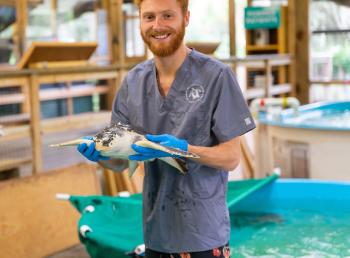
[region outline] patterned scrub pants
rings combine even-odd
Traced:
[[[145,254],[145,258],[229,258],[230,256],[230,250],[228,244],[226,245],[221,247],[215,248],[211,250],[198,252],[182,253],[168,254],[170,253],[162,253],[148,249],[146,249]]]

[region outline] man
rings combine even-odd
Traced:
[[[228,243],[230,234],[229,214],[226,202],[228,171],[237,168],[240,158],[239,136],[253,129],[255,126],[234,75],[229,67],[209,57],[187,48],[184,42],[185,28],[189,22],[188,0],[142,0],[137,2],[140,13],[140,27],[143,40],[154,54],[154,58],[138,65],[130,71],[124,80],[115,100],[112,113],[112,122],[121,122],[150,133],[146,138],[164,145],[195,153],[201,157],[197,160],[186,160],[189,171],[186,175],[179,174],[177,170],[159,160],[145,162],[145,172],[143,196],[143,210],[144,236],[147,258],[159,257],[189,257],[193,258],[220,257],[229,257]],[[133,160],[147,160],[168,155],[168,154],[134,145],[134,149],[138,154],[129,157]],[[83,144],[77,148],[88,158],[100,162],[112,168],[114,160],[102,161],[93,144],[88,147]]]

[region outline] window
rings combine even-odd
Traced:
[[[310,29],[311,33],[310,46],[310,77],[311,81],[318,82],[323,81],[334,82],[333,84],[325,85],[315,83],[311,85],[310,100],[312,101],[346,99],[350,99],[350,89],[346,82],[350,80],[350,21],[348,18],[350,15],[350,4],[343,5],[335,3],[335,1],[320,1],[312,0],[310,8]]]
[[[28,2],[28,23],[26,33],[27,42],[26,43],[27,49],[33,41],[49,41],[72,42],[79,42],[94,41],[98,42],[98,47],[94,59],[105,61],[108,60],[108,40],[106,11],[100,8],[96,1],[84,0],[58,0],[56,7],[51,0],[44,0],[39,3],[37,2]]]
[[[14,38],[14,34],[16,19],[16,14],[14,6],[2,5],[0,3],[0,64],[15,64],[16,60],[15,52],[14,44],[15,46]]]
[[[186,34],[186,41],[193,41],[220,42],[219,46],[215,53],[216,56],[224,58],[229,56],[229,24],[228,5],[228,1],[197,0],[189,1],[190,5],[189,8],[191,12],[190,23],[187,29]]]

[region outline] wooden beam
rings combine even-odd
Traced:
[[[51,133],[68,131],[70,130],[85,129],[88,127],[93,127],[97,125],[102,125],[107,124],[110,119],[110,111],[106,112],[90,113],[85,113],[76,115],[46,119],[41,122],[41,131],[40,131],[43,135]],[[31,136],[31,129],[30,125],[26,124],[25,125],[7,126],[2,129],[4,135],[0,137],[0,142],[11,141],[23,138],[27,138]],[[10,116],[14,121],[18,123],[22,122],[29,121],[29,116],[24,114],[22,115]],[[0,124],[7,124],[3,121],[8,117],[2,117],[0,120]]]
[[[309,103],[309,35],[309,5],[309,0],[294,0],[295,14],[294,20],[295,20],[296,39],[295,56],[295,64],[296,92],[296,96],[300,101],[303,104]]]
[[[117,184],[116,183],[116,179],[113,171],[105,168],[103,168],[103,172],[105,179],[106,183],[107,193],[112,196],[114,196],[118,194]]]
[[[253,178],[254,174],[255,174],[254,161],[254,156],[251,150],[245,137],[246,136],[241,136],[240,139],[240,145],[242,156],[242,157],[244,164],[245,171],[244,172],[244,178]]]
[[[30,124],[31,128],[32,150],[33,162],[32,173],[35,174],[41,172],[42,168],[41,144],[41,126],[40,122],[41,118],[40,111],[40,107],[39,92],[40,86],[37,74],[36,76],[34,73],[31,77],[30,89],[31,117]]]
[[[92,127],[98,125],[107,125],[110,120],[110,111],[104,112],[92,113],[92,112],[69,116],[53,118],[51,119],[46,119],[41,122],[41,133],[44,135],[49,133],[60,132],[70,130],[87,128]]]
[[[17,26],[16,35],[14,35],[16,49],[15,50],[17,56],[16,57],[18,61],[20,58],[23,54],[25,50],[26,42],[26,33],[28,9],[28,1],[26,0],[16,0],[16,22]]]
[[[228,0],[229,12],[229,28],[230,46],[230,56],[236,56],[236,29],[235,24],[236,26],[235,19],[235,0]]]
[[[117,92],[117,91],[121,85],[122,81],[120,79],[121,75],[119,73],[118,78],[114,79],[111,79],[107,81],[109,88],[109,92],[107,96],[107,106],[108,110],[112,110],[115,96]]]
[[[109,36],[111,44],[111,57],[112,63],[125,64],[125,37],[124,32],[123,13],[122,8],[123,0],[109,0],[108,6],[107,13],[109,28]]]
[[[296,40],[296,27],[295,19],[296,21],[295,4],[295,0],[288,0],[288,4],[287,15],[288,18],[287,23],[288,21],[287,28],[287,40],[288,44],[287,49],[288,53],[292,56],[291,61],[289,68],[289,81],[291,85],[292,90],[291,93],[292,96],[296,96],[296,79],[295,75],[296,71],[295,62]]]
[[[30,81],[28,77],[26,78],[25,78],[24,82],[21,86],[21,92],[25,97],[25,98],[22,104],[21,109],[22,113],[30,113],[30,98],[29,94],[30,88]]]
[[[272,68],[268,59],[267,61],[266,59],[265,64],[265,90],[265,97],[272,97],[270,90],[270,89],[273,84],[272,72]]]
[[[312,80],[311,79],[310,84],[318,84],[327,86],[330,85],[349,85],[350,83],[350,81],[348,80],[334,80],[324,81]]]
[[[58,38],[58,34],[57,17],[57,0],[51,0],[50,3],[50,8],[51,13],[50,17],[51,29],[53,38]]]
[[[16,3],[16,0],[0,0],[0,6],[4,6],[15,7]]]
[[[28,125],[19,125],[15,126],[11,126],[9,127],[7,126],[2,128],[3,134],[0,138],[0,142],[2,143],[7,141],[11,141],[23,138],[27,138],[30,137],[30,129]]]
[[[18,168],[20,166],[31,163],[32,159],[30,158],[16,158],[14,159],[10,159],[0,160],[0,172],[3,171],[14,169]]]
[[[39,96],[40,94],[40,101],[54,100],[59,99],[64,99],[76,97],[91,96],[97,94],[105,94],[109,92],[109,87],[107,86],[97,86],[95,87],[87,85],[87,86],[72,87],[60,89],[49,89],[41,90]]]
[[[116,71],[97,72],[91,71],[90,72],[72,73],[67,72],[65,73],[57,73],[53,71],[51,72],[48,71],[46,75],[46,73],[41,74],[39,79],[41,84],[42,83],[51,83],[66,82],[73,81],[86,80],[113,79],[118,77],[118,75]]]
[[[9,124],[15,124],[22,123],[20,124],[27,123],[30,121],[30,117],[28,113],[22,113],[13,115],[0,116],[0,124],[4,125]]]
[[[277,30],[278,44],[278,53],[281,54],[285,54],[287,50],[287,34],[286,36],[287,28],[287,7],[285,6],[281,6],[280,8],[281,14],[280,19],[280,29]],[[278,68],[278,83],[286,83],[286,71],[287,71],[285,66],[281,66],[279,67]]]
[[[25,97],[23,94],[19,93],[17,94],[2,94],[0,100],[0,105],[4,105],[15,104],[22,103],[24,101]]]
[[[74,108],[73,95],[72,97],[69,93],[67,97],[67,115],[70,116],[74,114]],[[67,90],[68,92],[71,91],[72,91],[72,82],[66,82],[65,84],[67,88],[68,89],[64,89]],[[90,93],[88,96],[91,95]]]
[[[25,84],[27,84],[27,77],[19,76],[18,77],[14,76],[15,77],[4,78],[0,78],[0,88],[5,87],[15,86],[19,86]],[[0,72],[2,72],[1,70]],[[5,70],[4,72],[6,72]]]
[[[107,15],[106,21],[107,23],[107,39],[106,37],[108,50],[108,55],[107,59],[112,63],[113,63],[113,53],[112,49],[113,37],[112,33],[113,31],[110,24],[111,20],[110,4],[110,0],[102,0],[100,1],[101,5],[101,8],[104,9]]]

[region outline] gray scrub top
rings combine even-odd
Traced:
[[[156,71],[154,60],[149,60],[138,65],[130,71],[124,80],[115,100],[112,113],[112,122],[122,122],[150,134],[171,134],[179,138],[186,139],[191,145],[204,146],[213,146],[232,139],[245,133],[255,128],[253,120],[231,68],[211,58],[192,49],[177,72],[176,77],[167,96],[162,97],[157,86]],[[230,230],[229,212],[226,203],[228,172],[200,164],[187,160],[189,170],[186,175],[182,175],[174,168],[159,160],[145,163],[145,171],[143,195],[143,226],[144,240],[147,248],[161,252],[171,253],[204,251],[222,246],[229,242]]]

